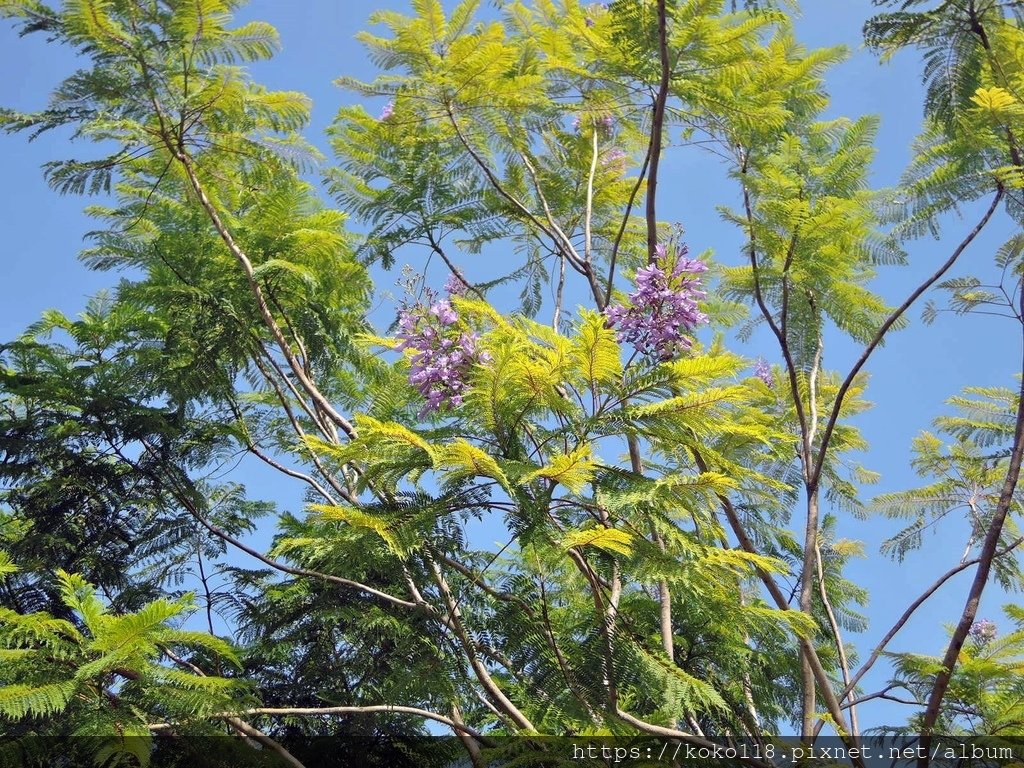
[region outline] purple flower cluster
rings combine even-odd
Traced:
[[[708,268],[701,260],[687,258],[685,245],[673,263],[669,263],[666,249],[659,245],[657,249],[658,261],[639,270],[635,276],[636,291],[629,296],[627,303],[611,305],[606,311],[609,325],[617,330],[619,340],[629,342],[641,353],[666,360],[692,346],[692,341],[687,335],[698,325],[708,321],[707,316],[699,309],[697,301],[707,295],[700,289],[701,281],[699,275]]]
[[[629,156],[625,151],[617,147],[612,147],[604,153],[601,159],[601,166],[610,167],[620,172],[624,172],[626,167],[626,162]]]
[[[378,121],[385,121],[389,119],[393,114],[394,110],[394,101],[389,101],[382,109],[378,117]]]
[[[995,623],[987,619],[983,619],[971,625],[969,632],[970,635],[982,643],[986,643],[995,639],[997,635],[997,628]]]
[[[399,314],[397,339],[401,340],[398,349],[412,351],[409,381],[426,400],[421,416],[448,406],[455,408],[462,405],[464,393],[468,386],[468,375],[473,365],[489,360],[487,353],[478,349],[478,338],[476,334],[456,329],[459,315],[447,299],[434,301],[431,295],[431,303],[404,307]]]
[[[447,279],[444,288],[447,293],[451,296],[464,296],[468,290],[468,285],[464,278],[459,274],[452,272]]]
[[[771,368],[765,359],[759,357],[756,362],[753,371],[753,376],[759,379],[769,387],[772,387],[774,383],[774,378]]]

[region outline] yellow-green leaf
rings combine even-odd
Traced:
[[[615,340],[614,333],[606,324],[605,319],[600,313],[583,310],[581,323],[573,340],[571,359],[576,370],[582,379],[592,386],[618,381],[623,373],[619,347]]]
[[[999,87],[990,87],[988,88],[978,88],[975,92],[971,99],[978,107],[984,110],[992,112],[1000,112],[1015,105],[1016,101],[1012,95],[1007,91]]]
[[[0,551],[0,576],[11,574],[16,572],[20,569],[10,559],[9,554],[3,551]]]
[[[510,484],[505,474],[494,458],[481,449],[463,440],[458,440],[440,447],[434,452],[435,460],[434,464],[435,468],[454,476],[469,477],[483,476],[492,478],[498,481],[505,490],[510,489]]]
[[[598,527],[584,530],[571,531],[567,533],[563,539],[562,544],[565,549],[578,548],[593,546],[608,552],[617,553],[627,556],[631,555],[633,550],[632,543],[633,538],[631,534],[618,529]]]
[[[373,516],[351,507],[322,504],[311,504],[311,508],[318,512],[326,520],[340,521],[354,527],[370,530],[379,536],[387,545],[390,550],[397,553],[400,549],[399,544],[393,532],[388,521]]]
[[[395,422],[382,422],[364,415],[360,415],[357,420],[357,427],[359,431],[359,439],[368,444],[378,441],[404,444],[421,449],[433,457],[434,449],[427,441],[411,430]]]
[[[569,453],[554,457],[547,465],[524,476],[520,482],[524,485],[538,478],[548,478],[556,481],[574,493],[578,493],[594,476],[596,465],[591,459],[591,453],[589,447],[583,447]]]

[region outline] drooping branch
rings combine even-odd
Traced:
[[[470,283],[452,261],[431,229],[427,227],[426,232],[427,239],[432,251],[439,256],[449,271],[462,285],[466,291],[471,292],[476,295],[479,299],[484,300],[484,296],[477,287]]]
[[[173,477],[165,476],[155,478],[169,483],[174,497],[198,523],[219,539],[276,570],[290,575],[314,578],[361,592],[392,606],[415,610],[426,610],[433,615],[434,609],[419,603],[406,600],[353,580],[313,570],[289,565],[273,559],[242,542],[207,519],[193,501],[190,494]],[[158,456],[158,452],[151,446],[144,442],[147,452],[154,456]],[[135,468],[139,471],[145,471],[135,463]]]
[[[581,257],[569,237],[557,222],[554,217],[541,185],[539,176],[530,160],[524,152],[519,155],[532,180],[537,195],[540,201],[550,228],[555,235],[555,243],[558,250],[575,269],[586,278],[597,306],[604,306],[605,300],[589,257]]]
[[[612,633],[614,628],[615,614],[609,611],[604,599],[601,585],[596,574],[583,556],[574,548],[570,548],[567,554],[588,582],[594,606],[595,619],[598,624],[603,646],[604,685],[609,706],[613,709],[618,709],[618,688],[616,680],[616,670],[614,665],[613,642]]]
[[[356,581],[304,568],[291,566],[268,557],[262,553],[238,540],[209,521],[198,512],[193,505],[188,505],[189,511],[197,521],[211,533],[237,549],[278,571],[292,575],[317,579],[358,591],[392,606],[415,610],[419,610],[422,606],[416,602],[408,601]]]
[[[596,300],[603,306],[603,297],[591,266],[580,257],[572,243],[555,221],[541,189],[535,170],[524,154],[520,155],[530,175],[537,193],[545,210],[546,224],[521,201],[509,191],[469,141],[458,122],[450,105],[445,104],[446,113],[460,143],[484,174],[493,189],[517,211],[554,243],[556,249],[578,273],[586,277]]]
[[[586,710],[592,722],[597,726],[601,726],[601,720],[584,691],[579,689],[577,676],[570,667],[568,660],[557,643],[549,612],[549,602],[540,558],[536,556],[536,564],[538,572],[538,583],[540,591],[540,597],[541,623],[546,640],[554,656],[560,672],[567,687]]]
[[[805,480],[807,476],[807,468],[811,463],[808,440],[808,425],[803,403],[799,390],[796,365],[787,335],[770,310],[765,299],[761,284],[753,204],[748,186],[743,183],[743,198],[748,234],[748,257],[751,265],[755,302],[778,343],[786,364],[787,375],[801,435],[802,451],[805,455]],[[750,158],[747,152],[743,158],[741,174],[745,176],[748,172]]]
[[[243,413],[236,403],[232,401],[230,406],[236,419],[243,429],[243,441],[247,450],[263,462],[277,471],[287,476],[305,483],[318,493],[328,504],[336,505],[337,503],[333,496],[313,477],[283,464],[271,456],[258,445],[256,441],[249,433],[248,427],[245,423]]]
[[[297,438],[301,441],[305,440],[306,434],[290,402],[275,377],[267,369],[258,357],[254,357],[253,362],[260,371],[266,382],[270,384]],[[310,450],[308,453],[312,462],[321,475],[338,494],[342,498],[352,504],[359,504],[355,493],[341,484],[333,474],[326,469],[315,451]]]

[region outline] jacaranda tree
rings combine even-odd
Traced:
[[[86,263],[127,275],[76,319],[54,310],[0,350],[0,734],[12,762],[49,764],[55,751],[104,764],[204,764],[231,757],[190,748],[221,733],[287,766],[317,765],[316,739],[340,739],[353,765],[512,764],[543,744],[504,736],[648,736],[701,747],[769,743],[792,732],[808,747],[824,732],[858,747],[864,708],[894,698],[909,705],[898,732],[916,735],[924,768],[938,735],[1023,737],[1024,612],[1011,606],[1001,626],[977,616],[985,590],[1021,588],[1018,480],[1024,448],[1023,380],[951,394],[950,410],[911,447],[922,487],[870,498],[877,472],[858,463],[867,444],[851,419],[865,410],[872,354],[919,313],[1001,313],[1007,354],[1019,355],[1024,331],[1024,164],[1024,3],[1013,0],[882,0],[863,37],[883,58],[910,48],[924,56],[924,127],[898,188],[870,188],[877,119],[829,118],[825,74],[846,52],[801,46],[787,4],[711,0],[503,1],[494,8],[413,0],[410,13],[378,12],[361,40],[380,76],[337,81],[351,93],[388,100],[382,113],[343,107],[329,130],[334,159],[323,159],[303,135],[310,109],[305,95],[263,88],[244,65],[273,55],[278,39],[267,23],[232,23],[239,0],[0,0],[0,15],[77,53],[81,62],[37,113],[2,112],[3,128],[33,136],[58,127],[91,144],[84,158],[55,158],[44,170],[57,192],[99,195]],[[863,547],[837,534],[840,518],[877,511],[907,523],[874,557],[903,557],[932,525],[966,520],[966,546],[873,649],[857,646],[868,594],[844,572]],[[720,209],[744,242],[740,253],[694,253],[658,189],[664,154],[711,151],[719,156],[740,202]],[[246,455],[305,493],[306,513],[275,515],[224,470]],[[877,291],[877,274],[907,262],[906,245],[925,234],[938,238],[922,283],[890,305]],[[944,655],[890,654],[891,640],[922,609],[951,626]],[[373,281],[404,260],[404,295],[380,323]],[[970,246],[997,219],[1016,233],[992,255]],[[936,609],[945,582],[968,571],[967,603]],[[836,371],[825,363],[836,342],[860,349],[851,368]],[[860,683],[878,665],[889,665],[891,684],[873,692]],[[771,366],[746,344],[755,332],[772,340]],[[252,533],[276,519],[271,545]],[[740,761],[771,765],[765,749]],[[947,275],[969,259],[969,277]],[[421,739],[447,730],[457,741]]]

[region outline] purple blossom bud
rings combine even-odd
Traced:
[[[698,274],[707,271],[707,265],[699,259],[690,259],[682,257],[677,260],[673,273],[677,277],[686,274]]]
[[[589,16],[584,19],[586,27],[593,27],[594,25],[594,20],[592,19]]]
[[[657,262],[638,269],[634,280],[636,289],[624,304],[615,304],[607,308],[606,315],[609,325],[617,330],[619,340],[629,342],[643,354],[667,360],[693,346],[688,334],[698,325],[707,322],[708,318],[698,307],[697,301],[706,295],[700,288],[699,274],[707,269],[699,260],[686,259],[685,245],[677,257],[677,263],[669,270],[667,249],[659,245]]]
[[[971,625],[969,634],[983,644],[990,642],[996,638],[997,634],[997,628],[995,623],[987,619],[983,619]]]
[[[452,325],[458,320],[458,316],[448,301],[441,301],[429,307],[429,313],[437,317],[441,324],[445,326]]]
[[[611,166],[615,167],[620,172],[625,170],[626,161],[628,154],[618,147],[613,147],[606,151],[601,159],[601,164],[606,167]]]
[[[773,373],[767,361],[759,357],[756,362],[753,371],[753,376],[759,379],[769,387],[774,386],[774,378]]]
[[[462,278],[460,274],[451,273],[445,282],[444,289],[449,296],[464,296],[468,289],[466,281]]]
[[[578,132],[581,128],[582,120],[581,116],[575,115],[573,122],[573,129]]]
[[[394,110],[394,101],[389,101],[383,108],[380,113],[378,117],[378,121],[385,121],[389,119],[393,114]]]
[[[611,115],[604,115],[601,120],[601,125],[605,130],[610,132],[614,129],[615,125],[615,118]]]

